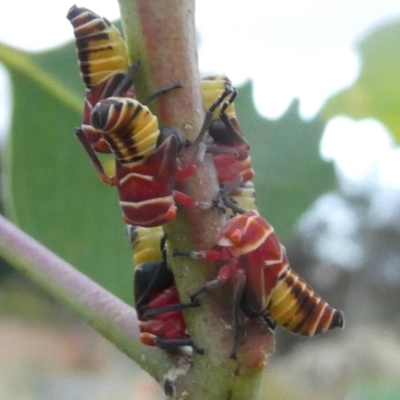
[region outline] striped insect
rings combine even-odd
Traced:
[[[74,29],[75,41],[79,67],[81,76],[86,89],[86,95],[81,127],[77,133],[80,140],[85,140],[96,152],[105,153],[112,152],[109,147],[98,131],[90,125],[90,115],[95,104],[100,100],[115,95],[126,97],[134,97],[134,93],[131,87],[131,77],[137,69],[138,64],[134,64],[129,70],[128,63],[128,56],[125,43],[116,27],[106,19],[85,8],[80,8],[75,5],[69,9],[67,16]],[[126,78],[128,72],[130,77]]]
[[[208,151],[212,153],[214,162],[217,172],[218,180],[221,185],[226,185],[234,181],[239,181],[238,185],[251,180],[254,176],[249,151],[250,146],[244,138],[236,115],[234,103],[237,93],[236,89],[233,88],[229,79],[223,75],[218,75],[205,78],[201,80],[201,86],[204,108],[208,109],[214,100],[224,92],[229,91],[230,95],[228,100],[224,102],[214,110],[212,121],[209,128],[209,134],[214,142],[209,146]]]
[[[245,315],[251,318],[263,317],[270,325],[272,320],[282,328],[292,333],[307,336],[311,336],[338,327],[344,327],[344,320],[343,313],[331,307],[315,293],[311,287],[290,268],[285,251],[271,225],[255,211],[250,211],[230,219],[219,235],[217,243],[212,249],[203,251],[194,251],[187,253],[175,251],[175,255],[184,255],[198,259],[220,261],[224,262],[216,279],[208,282],[190,297],[192,302],[183,306],[198,305],[197,297],[203,292],[222,286],[230,280],[233,284],[237,301],[234,305],[234,336],[233,345],[230,357],[235,360],[239,337],[239,309],[243,311]]]
[[[135,266],[134,287],[135,305],[138,313],[140,332],[140,339],[143,344],[168,349],[183,346],[190,346],[197,352],[201,354],[203,351],[195,345],[189,336],[183,316],[182,311],[173,311],[153,316],[148,319],[145,315],[151,310],[172,306],[180,303],[174,282],[174,278],[171,271],[168,267],[166,259],[166,237],[160,227],[146,228],[128,225],[127,231],[132,243],[134,264]]]
[[[116,180],[125,223],[146,227],[158,226],[175,219],[176,213],[175,200],[187,207],[195,207],[202,204],[189,196],[175,189],[175,181],[187,178],[195,171],[202,160],[205,150],[203,139],[206,134],[214,109],[224,100],[227,93],[223,93],[208,110],[202,127],[195,141],[186,149],[185,158],[180,155],[184,142],[181,132],[178,128],[171,126],[159,127],[157,118],[152,114],[148,108],[135,99],[112,97],[101,101],[93,108],[91,123],[94,127],[99,130],[115,155],[116,159]],[[99,162],[93,162],[100,176],[105,175]],[[92,153],[92,161],[96,156]]]

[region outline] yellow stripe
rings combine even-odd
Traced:
[[[132,202],[120,201],[119,203],[122,207],[126,207],[136,209],[143,207],[145,205],[157,204],[163,203],[170,204],[174,204],[174,201],[173,196],[165,196],[167,197],[163,197],[152,199],[147,200],[139,202]]]

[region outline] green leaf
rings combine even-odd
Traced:
[[[399,399],[400,393],[400,386],[398,382],[396,382],[389,378],[385,380],[377,380],[363,381],[358,383],[355,387],[353,398],[367,400],[395,400]]]
[[[333,188],[336,182],[335,175],[332,163],[324,162],[319,155],[319,146],[324,127],[324,123],[317,117],[310,121],[303,121],[299,116],[297,99],[294,101],[282,117],[276,120],[269,120],[260,116],[256,111],[252,99],[252,86],[248,83],[239,89],[240,94],[236,101],[236,107],[242,128],[251,146],[251,156],[256,175],[254,180],[260,212],[274,227],[281,237],[287,236],[300,216],[322,193]]]
[[[337,115],[344,114],[356,119],[369,118],[375,118],[381,121],[391,132],[396,142],[400,144],[400,99],[399,95],[400,81],[400,22],[394,22],[379,28],[369,35],[359,44],[358,49],[362,63],[360,76],[352,86],[336,94],[327,101],[322,110],[323,116],[327,119]]]
[[[74,136],[74,127],[80,124],[84,89],[79,76],[73,47],[69,45],[49,52],[30,54],[0,44],[0,59],[6,66],[11,76],[13,92],[13,109],[11,134],[2,155],[6,180],[0,192],[9,194],[5,199],[6,214],[31,235],[96,281],[126,301],[131,302],[132,261],[130,245],[125,235],[116,189],[105,185],[98,178],[79,142]]]

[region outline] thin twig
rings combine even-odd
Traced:
[[[80,272],[25,233],[5,218],[0,215],[0,255],[19,271],[64,304],[68,306],[100,333],[114,344],[158,380],[162,380],[162,377],[176,359],[170,357],[163,351],[141,345],[139,341],[139,332],[135,310]]]

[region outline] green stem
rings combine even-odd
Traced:
[[[204,117],[197,60],[195,27],[194,22],[194,0],[168,0],[162,1],[136,0],[119,0],[124,30],[131,61],[141,60],[141,69],[134,83],[139,101],[156,90],[180,81],[184,87],[161,98],[155,104],[151,104],[152,110],[158,116],[161,125],[169,124],[179,127],[187,138],[193,139],[199,131]],[[202,307],[184,310],[185,318],[192,339],[206,351],[204,356],[194,355],[193,368],[173,380],[177,398],[188,400],[213,399],[257,399],[265,361],[265,351],[272,352],[274,341],[269,330],[252,320],[245,324],[246,343],[238,349],[238,362],[229,359],[232,342],[232,293],[231,286],[227,285],[222,289],[210,292],[200,298]],[[168,248],[181,250],[208,249],[214,244],[219,231],[225,222],[225,217],[217,210],[184,209],[180,208],[177,219],[163,227],[168,234]],[[181,257],[168,258],[182,302],[188,302],[188,296],[208,280],[216,278],[218,266],[211,263],[203,263]],[[205,161],[194,176],[176,184],[176,188],[202,201],[211,201],[216,195],[219,188],[214,166],[210,157],[206,157]]]

